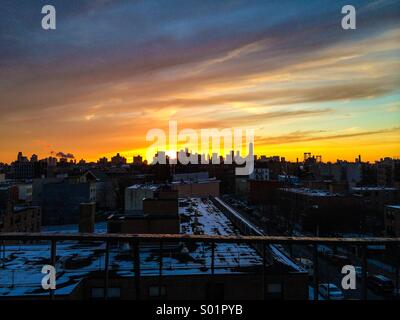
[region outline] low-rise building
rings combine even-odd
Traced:
[[[351,189],[351,193],[357,195],[361,195],[364,201],[369,208],[376,211],[381,215],[384,211],[385,205],[389,205],[395,203],[400,203],[400,193],[398,189],[394,187],[372,186],[360,186],[358,187],[354,187]]]
[[[385,230],[385,234],[390,237],[400,237],[400,204],[398,205],[389,205],[385,206],[384,221]]]
[[[37,206],[13,206],[9,204],[6,210],[3,214],[0,214],[0,232],[40,232],[41,228],[41,208]]]
[[[125,214],[121,215],[111,215],[108,219],[108,232],[112,233],[151,234],[175,234],[180,232],[180,223],[178,211],[178,192],[166,186],[149,188],[141,188],[137,185],[133,188],[126,188],[131,192],[127,195],[141,196],[145,197],[128,202],[133,203],[138,207],[143,209],[129,210],[125,210]],[[136,193],[138,191],[144,191],[145,193],[140,192]]]
[[[150,184],[136,184],[131,186],[130,186],[125,189],[125,204],[124,208],[126,214],[130,214],[141,213],[143,210],[143,199],[153,198],[155,193],[160,187],[160,185]]]
[[[42,207],[42,221],[43,225],[52,225],[78,223],[79,219],[79,207],[81,203],[92,202],[96,202],[96,184],[92,182],[80,182],[79,179],[65,178],[48,178],[44,179],[35,179],[33,183],[33,204]]]
[[[180,197],[206,197],[211,196],[218,197],[220,192],[220,181],[215,178],[209,178],[208,172],[194,172],[196,173],[175,174],[173,178],[172,185],[172,189],[178,191]]]
[[[281,188],[279,191],[279,207],[280,211],[289,223],[289,228],[293,223],[297,223],[306,230],[316,233],[342,232],[347,231],[365,231],[366,215],[362,208],[362,202],[360,197],[331,192],[326,190],[321,190],[305,188]]]

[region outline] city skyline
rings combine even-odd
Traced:
[[[152,159],[146,159],[145,156],[138,153],[134,153],[128,156],[123,155],[118,152],[109,156],[101,155],[94,160],[83,157],[75,157],[72,153],[65,154],[62,152],[53,152],[49,155],[27,154],[21,151],[19,151],[16,157],[11,162],[3,162],[0,158],[0,163],[10,165],[16,161],[36,162],[48,159],[54,159],[58,162],[62,160],[73,163],[78,163],[83,160],[87,163],[99,163],[106,160],[110,163],[112,162],[112,158],[123,158],[126,160],[126,164],[134,164],[138,156],[143,163],[151,165],[153,160],[157,156],[157,152]],[[353,162],[368,163],[372,164],[386,159],[399,160],[398,158],[393,158],[388,156],[384,156],[374,161],[365,160],[361,154],[356,155],[350,160],[338,158],[333,161],[325,160],[323,155],[317,154],[310,152],[304,152],[293,160],[285,158],[284,156],[276,154],[254,154],[257,160],[270,159],[274,159],[279,158],[280,161],[285,161],[293,163],[296,162],[304,162],[307,154],[309,159],[310,158],[323,163],[334,163],[342,161],[351,163]],[[172,153],[164,150],[159,150],[159,152],[165,154],[166,157],[170,159],[178,159],[177,156],[179,152],[184,152],[200,156],[203,156],[211,162],[213,156],[215,153],[218,157],[222,157],[224,160],[232,154],[232,151],[235,155],[246,156],[248,155],[237,150],[232,150],[227,153],[212,152],[206,153],[202,153],[192,152],[189,148],[184,148],[178,150],[173,157]]]
[[[181,128],[219,128],[239,127],[255,129],[255,154],[277,154],[291,161],[301,158],[304,150],[323,156],[324,161],[353,160],[360,153],[365,161],[373,162],[384,157],[400,158],[400,95],[399,56],[400,16],[398,1],[352,1],[357,11],[357,30],[341,29],[341,9],[347,1],[310,1],[300,4],[293,1],[270,2],[260,1],[231,1],[217,2],[172,1],[167,4],[124,1],[53,1],[57,14],[57,30],[41,30],[41,2],[21,3],[5,1],[0,16],[0,33],[2,73],[0,79],[1,105],[0,136],[0,161],[10,163],[20,149],[29,154],[50,155],[51,151],[75,154],[75,158],[95,161],[102,156],[110,157],[117,153],[130,158],[137,153],[145,156],[149,144],[145,139],[147,131],[154,128],[166,129],[169,120],[177,120]]]

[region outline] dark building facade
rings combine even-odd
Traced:
[[[96,201],[96,188],[94,183],[88,182],[83,183],[70,181],[67,179],[63,180],[39,179],[34,181],[33,186],[33,204],[41,206],[42,210],[42,221],[43,225],[50,225],[65,224],[78,223],[79,219],[79,208],[81,203],[91,202]]]

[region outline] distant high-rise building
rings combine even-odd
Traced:
[[[51,156],[47,158],[47,163],[48,167],[55,167],[57,164],[57,158],[53,157],[51,157]]]
[[[17,157],[17,161],[20,162],[28,162],[28,158],[25,156],[23,156],[22,152],[19,152]]]
[[[138,165],[144,164],[143,163],[143,161],[142,156],[138,155],[136,156],[134,156],[133,159],[133,164]]]
[[[105,157],[100,158],[97,162],[99,164],[100,164],[104,165],[108,163],[108,159]]]
[[[23,156],[22,152],[19,152],[17,157],[17,161],[15,161],[12,165],[13,172],[14,174],[14,178],[19,179],[28,179],[40,176],[42,169],[40,164],[37,160],[37,156],[36,155],[32,155],[31,160],[30,162],[27,157]]]
[[[119,165],[126,164],[126,158],[121,156],[118,152],[114,157],[111,158],[111,163],[114,165]]]

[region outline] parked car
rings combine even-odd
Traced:
[[[376,293],[387,295],[389,295],[393,293],[394,289],[394,285],[392,280],[382,275],[369,275],[367,278],[367,284],[368,288],[369,288]]]
[[[343,300],[344,298],[343,292],[334,284],[330,283],[319,284],[319,293],[323,298],[333,300]]]

